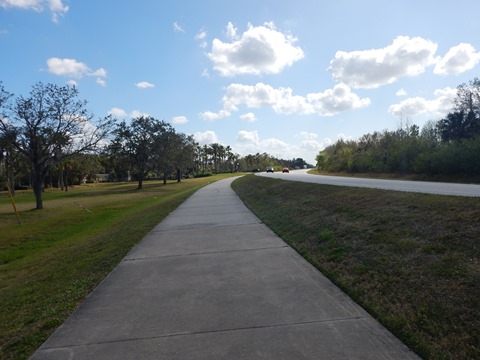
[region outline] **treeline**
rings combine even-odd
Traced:
[[[267,167],[273,167],[280,171],[283,167],[287,167],[291,169],[297,169],[307,167],[313,167],[313,165],[307,163],[303,158],[285,159],[280,159],[269,154],[265,153],[257,153],[255,154],[250,154],[245,156],[240,159],[240,168],[244,171],[265,171]]]
[[[36,200],[36,209],[43,208],[42,193],[45,187],[56,187],[67,191],[69,186],[98,181],[138,181],[138,189],[142,188],[144,179],[176,179],[180,182],[183,177],[209,176],[215,173],[249,171],[256,168],[265,170],[266,166],[304,166],[304,159],[280,160],[265,153],[242,157],[232,151],[231,147],[216,143],[200,146],[193,137],[176,131],[170,124],[149,116],[142,116],[121,122],[109,116],[95,120],[88,110],[86,101],[78,99],[79,92],[75,87],[38,83],[33,86],[28,96],[15,96],[7,91],[0,80],[0,181],[2,188],[6,181],[12,191],[24,187],[33,188]]]
[[[395,131],[376,132],[364,135],[359,140],[340,140],[319,153],[316,158],[318,170],[326,172],[375,173],[412,174],[430,176],[452,176],[464,178],[472,178],[480,175],[480,80],[476,78],[468,83],[460,85],[457,89],[457,95],[453,102],[452,110],[444,119],[428,122],[421,130],[417,125],[403,124]]]

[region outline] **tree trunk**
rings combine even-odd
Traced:
[[[144,178],[143,174],[139,174],[138,185],[137,190],[141,190],[143,186],[143,176]]]
[[[11,157],[9,152],[7,152],[6,162],[7,174],[7,178],[9,182],[9,185],[12,196],[15,196],[15,192],[14,175],[14,171],[13,169]]]
[[[43,201],[42,197],[43,185],[43,179],[37,179],[36,176],[33,180],[33,188],[36,201],[36,209],[43,209]]]
[[[67,165],[65,162],[64,166],[63,177],[64,179],[63,181],[65,188],[66,193],[68,190],[68,186],[67,169]]]
[[[14,196],[15,196],[15,188],[13,172],[8,175],[8,179],[11,195]]]
[[[60,165],[59,169],[58,180],[57,179],[58,187],[59,189],[63,191],[64,187],[64,182],[63,169]]]
[[[164,172],[163,179],[163,184],[166,185],[167,183],[167,172]]]
[[[178,182],[176,183],[181,182],[181,172],[180,168],[177,168],[176,175],[177,181]]]

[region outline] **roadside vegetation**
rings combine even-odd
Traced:
[[[249,208],[268,226],[424,359],[480,359],[480,248],[479,244],[480,224],[480,199],[364,189],[292,182],[252,176],[246,176],[234,181],[233,188]]]
[[[317,169],[321,172],[359,174],[357,173],[406,175],[420,178],[454,179],[469,182],[480,182],[480,79],[476,78],[468,84],[462,84],[457,89],[457,95],[453,102],[453,109],[446,117],[438,121],[427,122],[422,128],[406,121],[395,131],[376,132],[364,135],[357,140],[340,140],[326,148],[317,155]]]
[[[42,211],[35,210],[35,198],[32,191],[17,192],[15,199],[20,213],[21,224],[19,226],[10,201],[5,192],[0,193],[0,359],[27,359],[77,307],[96,286],[121,260],[136,243],[157,224],[194,192],[204,185],[232,175],[225,174],[206,178],[190,179],[178,183],[169,181],[165,186],[162,181],[144,182],[142,191],[136,190],[136,183],[109,183],[91,184],[73,188],[68,193],[55,190],[46,191],[43,195],[45,207]]]

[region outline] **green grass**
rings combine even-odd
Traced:
[[[65,193],[55,189],[44,193],[44,210],[31,210],[36,206],[33,194],[27,191],[17,193],[15,200],[20,213],[21,225],[18,225],[10,200],[5,193],[0,193],[0,359],[24,359],[29,357],[78,306],[85,298],[142,237],[201,186],[228,176],[219,175],[212,177],[185,180],[181,183],[172,182],[164,185],[160,182],[145,182],[143,190],[137,191],[135,183],[104,184],[76,187]]]
[[[252,176],[246,176],[233,182],[233,188],[252,211],[268,226],[423,358],[428,359],[480,359],[480,199],[364,189],[292,182]]]

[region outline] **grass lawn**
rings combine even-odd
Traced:
[[[249,175],[234,181],[233,188],[249,208],[268,226],[423,358],[428,359],[480,359],[480,199],[343,187],[284,181]]]
[[[218,175],[210,177],[185,180],[181,183],[172,182],[165,185],[161,182],[145,182],[143,190],[136,190],[136,183],[97,184],[75,187],[66,192],[51,189],[44,193],[44,210],[34,210],[35,200],[32,192],[18,192],[15,198],[22,225],[18,225],[10,200],[5,192],[0,193],[0,359],[24,359],[29,357],[78,306],[97,285],[120,261],[136,243],[157,224],[195,191],[213,181],[219,180],[230,175]]]

